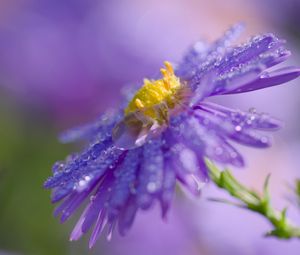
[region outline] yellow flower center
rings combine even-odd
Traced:
[[[114,127],[112,137],[116,146],[121,149],[128,149],[137,147],[143,145],[148,139],[157,135],[164,130],[164,129],[168,124],[171,113],[175,113],[183,109],[183,106],[189,101],[187,99],[190,92],[189,88],[183,83],[181,83],[179,78],[174,73],[173,67],[169,62],[165,62],[165,69],[161,69],[162,79],[154,80],[145,79],[143,85],[136,93],[124,111],[124,118]]]
[[[165,64],[165,69],[162,68],[161,71],[163,78],[158,80],[151,80],[145,79],[143,85],[136,93],[133,98],[129,103],[125,111],[125,116],[131,113],[138,111],[142,111],[144,115],[153,119],[161,123],[164,121],[161,112],[162,110],[167,111],[174,108],[180,99],[178,96],[179,92],[182,88],[179,78],[175,74],[172,65],[167,61],[163,64]]]

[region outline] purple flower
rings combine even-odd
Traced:
[[[163,217],[165,217],[170,205],[177,181],[194,194],[198,196],[201,186],[208,180],[208,173],[205,162],[205,158],[224,164],[239,167],[244,166],[244,159],[230,142],[234,142],[261,149],[271,145],[271,137],[261,131],[274,131],[280,127],[280,122],[266,114],[261,114],[252,109],[246,112],[227,108],[205,101],[207,97],[216,95],[241,93],[278,85],[300,76],[300,68],[286,67],[275,70],[268,69],[288,59],[290,52],[284,48],[284,42],[271,34],[262,35],[251,38],[249,42],[236,47],[230,47],[231,42],[241,32],[241,25],[235,25],[222,38],[211,44],[198,42],[189,50],[183,60],[176,68],[174,74],[171,63],[166,62],[166,69],[161,70],[163,78],[155,80],[145,80],[143,86],[133,95],[129,94],[119,110],[110,111],[101,116],[96,122],[66,132],[61,138],[64,143],[82,139],[86,140],[90,143],[82,152],[70,155],[65,161],[56,163],[53,168],[53,175],[43,184],[46,188],[53,189],[52,202],[62,201],[53,214],[60,217],[62,222],[66,221],[88,197],[89,202],[71,234],[71,240],[77,240],[94,226],[90,240],[91,248],[106,225],[109,238],[113,231],[117,225],[121,235],[125,234],[132,224],[138,209],[147,210],[156,200],[160,203]]]

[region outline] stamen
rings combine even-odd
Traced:
[[[145,78],[143,81],[144,83],[144,85],[151,84],[151,81],[150,80]]]
[[[168,75],[167,70],[162,68],[161,67],[160,71],[162,74],[165,79]]]
[[[149,89],[148,92],[155,98],[160,98],[161,96],[158,92],[152,89]]]
[[[169,74],[173,75],[174,73],[173,67],[172,66],[170,62],[166,61],[164,63]]]
[[[164,86],[167,91],[170,90],[171,87],[169,81],[164,78],[163,83]]]
[[[137,98],[136,100],[135,98],[135,104],[137,108],[142,109],[144,108],[144,105],[141,100]]]
[[[158,116],[155,112],[155,107],[164,103],[168,106],[166,110],[167,111],[171,110],[178,105],[177,101],[181,100],[181,96],[179,95],[182,85],[179,78],[174,74],[174,70],[170,62],[164,62],[165,67],[160,70],[162,75],[162,79],[152,80],[144,79],[144,83],[142,87],[136,92],[132,101],[130,101],[125,111],[125,116],[136,111],[142,112],[144,114],[148,117],[153,119],[161,124],[167,122],[164,114],[160,114]],[[168,115],[169,111],[165,114]]]

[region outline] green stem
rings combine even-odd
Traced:
[[[210,162],[206,161],[209,171],[210,176],[213,182],[220,188],[227,191],[231,196],[237,199],[242,203],[242,207],[252,211],[258,213],[264,217],[273,225],[274,229],[266,234],[268,236],[274,236],[278,238],[286,239],[295,238],[300,238],[300,228],[294,225],[291,221],[287,219],[286,214],[286,209],[279,211],[274,209],[271,205],[270,200],[270,196],[268,190],[269,176],[267,177],[265,182],[263,195],[258,194],[256,191],[249,189],[237,181],[231,173],[227,170],[221,171],[214,165]]]

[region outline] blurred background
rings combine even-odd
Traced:
[[[0,0],[0,7],[0,255],[75,255],[84,254],[123,255],[162,255],[167,253],[171,255],[267,254],[299,254],[300,240],[282,241],[262,236],[271,227],[260,216],[230,206],[207,201],[207,197],[229,197],[209,184],[204,190],[201,198],[196,199],[179,192],[171,209],[167,222],[161,220],[158,208],[139,214],[133,227],[126,237],[115,236],[111,242],[101,239],[92,251],[87,251],[87,237],[75,243],[69,243],[68,237],[77,217],[72,218],[69,223],[62,225],[52,215],[54,206],[50,204],[49,193],[41,187],[50,172],[51,166],[56,160],[63,159],[70,151],[78,149],[78,145],[60,145],[56,138],[60,131],[93,119],[106,108],[116,105],[121,95],[121,87],[131,84],[141,83],[143,78],[155,75],[165,60],[176,62],[194,41],[204,38],[211,41],[217,38],[232,24],[243,20],[248,26],[240,40],[246,40],[248,36],[264,32],[272,32],[288,41],[288,47],[294,52],[289,64],[300,64],[300,0],[163,0],[142,1],[131,0]],[[300,79],[285,85],[247,94],[213,99],[225,105],[246,110],[253,106],[259,111],[268,112],[285,122],[285,128],[276,134],[274,146],[264,151],[241,148],[247,159],[247,169],[233,169],[238,179],[249,186],[260,189],[266,175],[272,172],[271,193],[276,207],[282,208],[288,204],[286,196],[289,191],[287,185],[300,175],[299,165],[300,133],[299,107]],[[291,206],[289,216],[300,224],[300,212]]]

